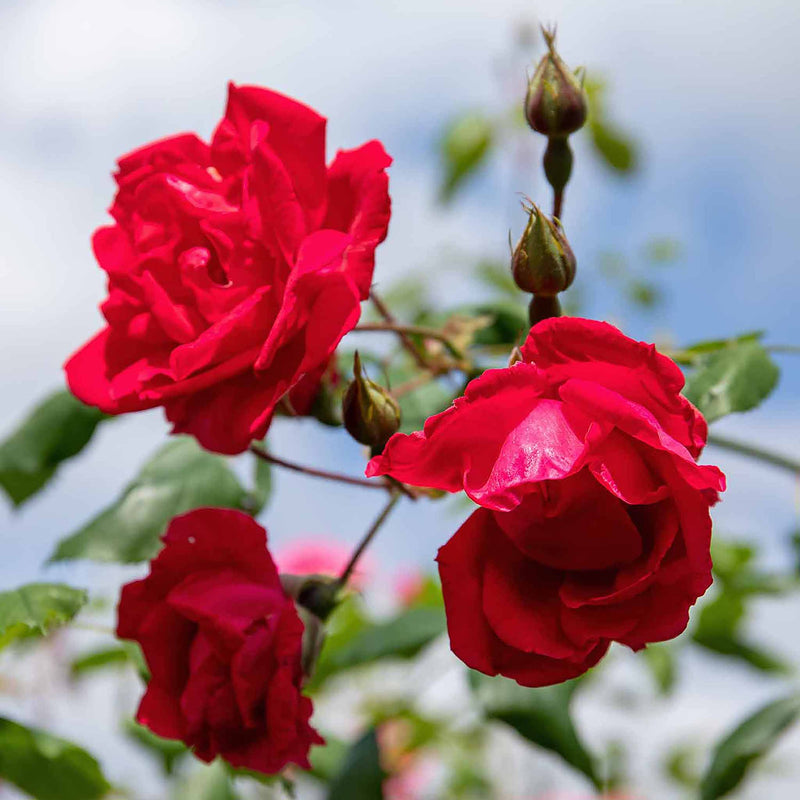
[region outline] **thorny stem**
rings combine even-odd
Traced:
[[[399,398],[424,386],[431,382],[435,376],[432,371],[421,372],[413,378],[406,381],[391,389],[391,393],[395,398]]]
[[[273,455],[262,447],[254,444],[250,446],[250,451],[260,459],[284,468],[307,475],[356,486],[393,492],[398,491],[413,500],[417,500],[417,495],[406,485],[389,476],[385,477],[382,481],[376,481],[312,467],[291,462]]]
[[[417,335],[426,338],[436,340],[444,344],[451,353],[457,357],[463,356],[445,333],[438,329],[422,326],[385,322],[383,323],[366,323],[356,326],[355,331],[360,332],[394,332],[403,337],[410,335]],[[426,362],[420,366],[426,369],[432,369]],[[415,352],[419,355],[418,351],[414,348]]]
[[[347,565],[342,572],[338,580],[339,587],[346,586],[347,581],[355,568],[361,556],[385,521],[399,500],[401,496],[399,492],[393,491],[387,503],[354,551]]]
[[[393,487],[386,481],[377,482],[336,472],[324,470],[291,462],[273,455],[258,445],[250,445],[250,451],[259,458],[270,463],[307,475],[367,488],[393,491]]]
[[[730,439],[711,433],[708,437],[708,444],[722,448],[763,462],[790,472],[796,476],[800,476],[800,462],[770,451],[764,450],[756,446]]]
[[[401,330],[397,330],[401,342],[403,346],[412,357],[418,366],[423,369],[429,369],[427,361],[419,351],[407,334]],[[381,316],[382,316],[386,324],[394,326],[397,325],[397,321],[385,303],[374,291],[370,291],[370,298]]]

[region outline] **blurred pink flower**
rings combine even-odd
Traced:
[[[394,590],[398,602],[402,607],[406,608],[412,605],[420,596],[425,588],[426,582],[424,573],[417,570],[407,570],[397,575],[394,582],[395,583]]]
[[[279,549],[275,556],[280,572],[291,574],[318,574],[334,576],[341,574],[351,555],[351,546],[330,539],[309,537],[290,542]],[[363,589],[375,572],[374,564],[368,553],[362,557],[349,582],[354,589]]]

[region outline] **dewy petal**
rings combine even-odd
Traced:
[[[322,227],[349,233],[353,237],[344,257],[344,268],[354,281],[359,290],[362,301],[368,297],[373,273],[375,248],[386,238],[391,211],[386,170],[393,161],[379,141],[371,141],[353,150],[340,150],[328,170],[328,195],[327,214]]]
[[[451,491],[465,490],[474,501],[488,508],[507,510],[514,508],[533,484],[545,480],[559,479],[575,472],[582,466],[585,448],[583,439],[590,425],[588,416],[567,415],[561,403],[543,396],[547,388],[535,367],[519,363],[511,368],[487,371],[468,385],[463,397],[457,398],[449,409],[428,419],[423,430],[410,435],[398,434],[392,437],[381,455],[372,459],[365,473],[370,476],[389,474],[403,482]]]

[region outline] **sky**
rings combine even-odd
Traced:
[[[375,280],[385,285],[412,269],[440,273],[453,252],[503,256],[509,229],[520,229],[517,193],[543,191],[533,175],[519,174],[502,158],[449,210],[436,205],[435,141],[448,118],[472,107],[504,112],[514,78],[499,74],[520,21],[558,22],[561,55],[607,78],[612,118],[640,142],[643,168],[631,181],[612,176],[579,145],[564,221],[583,274],[592,275],[604,250],[635,252],[653,236],[671,236],[683,243],[685,258],[664,278],[669,300],[656,320],[626,316],[626,332],[644,339],[669,329],[682,343],[762,328],[772,344],[800,344],[800,228],[796,221],[800,175],[800,99],[795,86],[800,8],[787,0],[544,2],[497,0],[226,2],[207,0],[71,0],[4,0],[0,5],[0,274],[3,290],[0,302],[0,437],[40,398],[61,384],[61,363],[99,327],[104,281],[89,248],[91,230],[105,223],[114,188],[110,175],[116,158],[143,143],[185,129],[209,136],[224,107],[227,80],[264,85],[301,99],[328,117],[328,153],[378,137],[395,159],[390,173],[394,213],[388,241],[379,249]],[[158,409],[104,426],[82,459],[64,469],[50,489],[17,513],[0,507],[0,534],[14,555],[0,562],[0,589],[43,577],[112,588],[121,579],[119,569],[82,565],[41,569],[54,544],[119,492],[149,453],[162,443],[168,428]],[[720,531],[761,540],[768,563],[786,559],[785,535],[798,521],[798,486],[791,478],[710,449],[707,455],[728,471],[730,490],[714,516]],[[327,487],[302,476],[277,475],[278,499],[262,519],[278,545],[304,533],[356,541],[381,504],[370,492]],[[375,557],[390,570],[432,563],[433,554],[460,522],[449,510],[401,505],[376,544]],[[780,389],[760,411],[720,422],[719,430],[796,456],[800,439],[800,362],[784,355]],[[364,467],[360,452],[336,434],[295,422],[275,426],[271,447],[286,457],[355,473]],[[787,612],[778,609],[759,620],[762,635],[779,643]],[[687,707],[713,685],[713,667],[704,666]],[[608,297],[599,289],[586,312],[602,318]],[[439,290],[451,291],[452,264]],[[744,707],[730,704],[730,719]]]

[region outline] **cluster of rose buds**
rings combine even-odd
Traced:
[[[526,120],[533,130],[547,137],[548,142],[543,159],[544,172],[554,192],[553,217],[549,218],[532,202],[526,208],[528,219],[524,233],[513,253],[512,268],[514,280],[519,288],[534,295],[528,308],[532,326],[543,319],[560,315],[561,311],[557,295],[569,288],[575,277],[576,261],[561,224],[564,190],[571,174],[573,157],[567,138],[584,125],[587,115],[587,97],[583,85],[583,71],[571,72],[556,51],[554,31],[543,30],[547,50],[529,81],[524,108]]]

